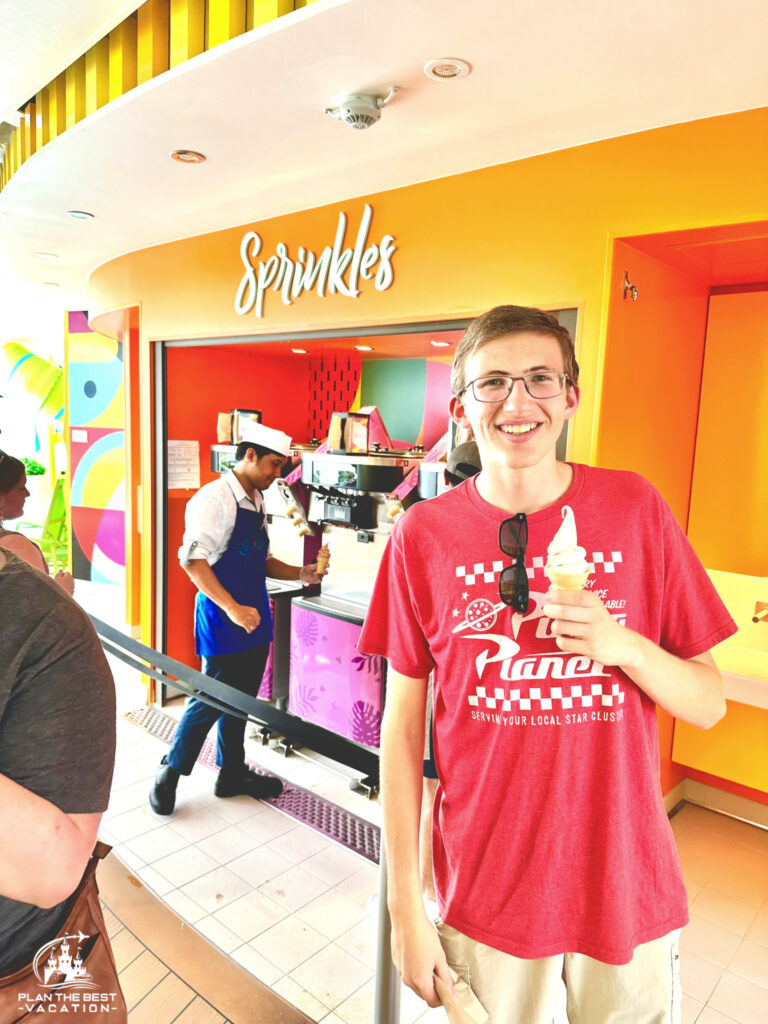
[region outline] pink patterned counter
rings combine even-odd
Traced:
[[[383,658],[361,654],[356,647],[362,625],[364,610],[337,599],[320,597],[292,599],[288,711],[302,719],[369,748],[379,748],[384,696],[385,670]]]

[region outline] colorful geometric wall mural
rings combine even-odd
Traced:
[[[363,406],[374,405],[378,407],[391,438],[412,444],[422,444],[428,450],[447,432],[449,419],[448,408],[450,396],[450,365],[440,360],[411,358],[407,359],[368,359],[363,364],[361,383],[361,402]]]
[[[448,360],[427,359],[423,419],[420,442],[427,451],[442,438],[449,428],[449,405],[451,393],[450,381],[451,365]]]
[[[362,406],[374,405],[378,407],[390,437],[409,444],[421,443],[428,449],[444,435],[448,427],[448,404],[450,396],[450,359],[362,359],[357,353],[315,356],[310,361],[310,400],[308,410],[308,439],[314,437],[322,440],[327,437],[331,414],[335,411],[353,411]]]
[[[6,394],[16,392],[26,399],[32,398],[37,409],[55,421],[63,420],[64,413],[64,374],[61,367],[33,353],[23,344],[16,342],[9,342],[0,347],[0,365],[5,371],[4,390]]]
[[[71,474],[70,500],[71,504],[73,573],[76,578],[104,582],[123,583],[125,576],[125,471],[123,361],[121,343],[92,331],[88,325],[85,313],[72,311],[67,315],[66,358],[68,378],[69,446]]]

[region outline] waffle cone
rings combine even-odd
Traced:
[[[325,545],[319,549],[316,561],[317,570],[318,574],[324,574],[327,570],[330,559],[330,552],[328,546]]]
[[[569,574],[553,572],[547,568],[546,573],[554,588],[565,591],[578,591],[583,589],[590,574],[588,571],[578,574]]]

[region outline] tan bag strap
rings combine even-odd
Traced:
[[[73,918],[79,913],[81,900],[88,887],[91,883],[95,886],[95,890],[98,895],[98,886],[95,876],[98,861],[104,859],[110,851],[112,847],[100,841],[97,841],[78,885],[69,898],[71,902],[67,917],[60,927],[61,933],[67,931]],[[0,989],[21,980],[25,975],[31,971],[31,963],[18,969],[11,975],[0,977]]]

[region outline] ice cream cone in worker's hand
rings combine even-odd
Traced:
[[[319,550],[316,562],[316,571],[318,575],[323,575],[327,573],[330,559],[330,553],[329,546],[326,544]]]
[[[556,589],[567,591],[577,591],[583,589],[591,573],[591,569],[585,558],[586,552],[583,547],[578,546],[575,521],[572,509],[567,505],[562,508],[562,523],[550,544],[547,553],[548,557],[544,570],[546,575]]]

